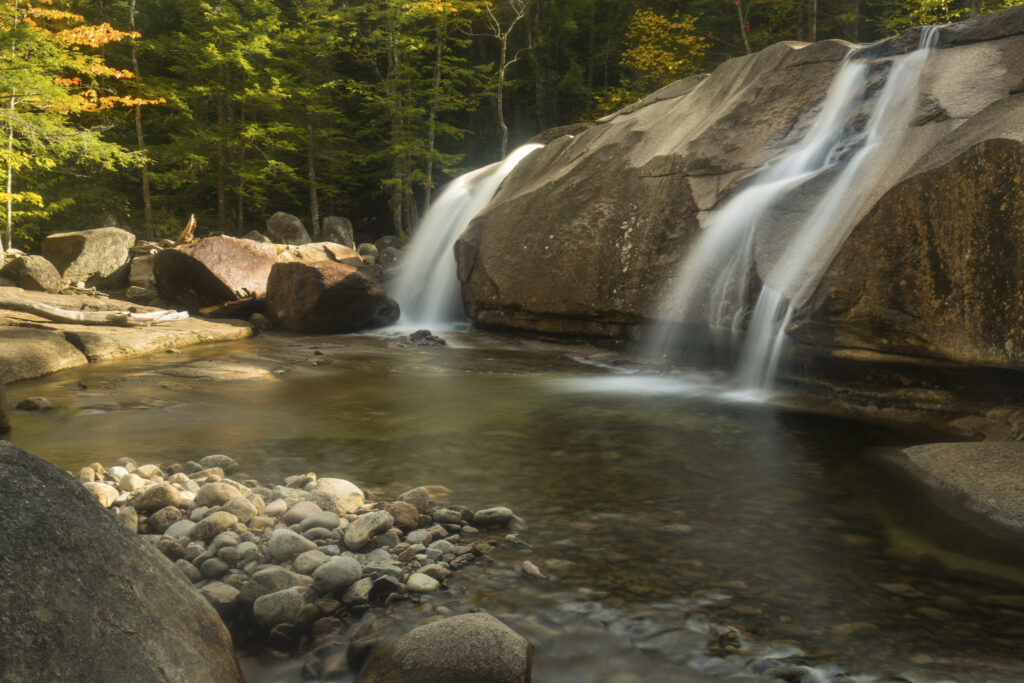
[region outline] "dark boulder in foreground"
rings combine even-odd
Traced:
[[[460,615],[416,628],[390,645],[384,646],[373,654],[360,679],[361,683],[475,683],[484,681],[491,683],[523,683],[531,680],[531,654],[529,642],[493,616],[481,613]]]
[[[353,332],[359,329],[384,326],[395,322],[399,315],[398,305],[387,294],[378,282],[354,266],[328,261],[311,263],[299,262],[284,262],[276,264],[271,271],[267,287],[266,311],[271,320],[286,329],[302,332],[325,333]]]
[[[272,245],[226,236],[206,237],[193,244],[162,250],[154,256],[153,266],[156,285],[162,295],[180,302],[191,310],[212,306],[249,297],[262,297],[266,292],[267,281],[271,268],[277,259],[277,251]]]
[[[0,535],[4,546],[0,558],[0,678],[4,681],[119,681],[230,682],[243,680],[233,651],[231,638],[215,611],[156,549],[127,530],[67,473],[5,441],[0,443]]]

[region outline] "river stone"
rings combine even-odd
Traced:
[[[429,511],[430,495],[428,490],[424,487],[417,487],[408,490],[399,495],[399,501],[405,502],[414,505],[420,513],[425,514]]]
[[[44,397],[28,397],[18,402],[18,404],[14,407],[18,410],[33,412],[46,412],[54,409],[52,402],[48,399]]]
[[[303,586],[312,585],[312,580],[308,577],[291,572],[281,567],[274,566],[262,569],[254,573],[249,581],[241,588],[240,599],[246,603],[251,603],[262,596],[296,586]]]
[[[261,596],[253,602],[253,613],[257,620],[265,626],[272,627],[278,624],[297,621],[304,607],[312,602],[315,596],[310,588],[302,586],[296,586]]]
[[[153,486],[143,491],[134,498],[132,502],[133,507],[140,511],[147,512],[162,509],[168,507],[175,507],[181,504],[181,493],[171,485],[166,483]],[[129,473],[128,477],[136,476]]]
[[[118,486],[121,491],[128,492],[141,491],[146,485],[147,481],[133,472],[130,472],[121,477],[118,481]]]
[[[322,512],[321,507],[310,501],[300,501],[291,507],[283,516],[283,521],[288,524],[297,524],[303,522],[306,518],[316,514]]]
[[[139,466],[132,472],[146,479],[151,479],[159,476],[161,477],[165,474],[159,466],[151,464]]]
[[[314,586],[320,593],[327,594],[340,592],[361,578],[363,570],[360,564],[354,558],[342,556],[333,558],[316,568],[312,575]]]
[[[288,510],[288,506],[285,500],[281,499],[277,499],[272,501],[265,506],[264,513],[265,515],[271,517],[281,517]]]
[[[433,683],[440,680],[449,683],[524,683],[531,678],[532,651],[528,642],[497,619],[487,614],[467,614],[453,617],[418,627],[391,644],[378,648],[368,662],[360,679],[360,683]]]
[[[117,499],[120,493],[117,489],[109,484],[102,482],[89,481],[81,483],[83,487],[98,500],[103,507],[110,507]]]
[[[293,561],[293,566],[296,572],[306,575],[310,575],[319,567],[329,560],[328,556],[319,550],[311,550],[298,554]]]
[[[173,506],[167,506],[153,513],[147,518],[146,523],[150,533],[164,534],[169,527],[182,520],[182,514],[181,510]]]
[[[190,537],[192,531],[195,527],[196,523],[187,519],[183,519],[174,523],[164,530],[163,535],[169,537]]]
[[[27,255],[16,258],[0,270],[0,276],[10,279],[23,289],[55,293],[60,291],[63,287],[61,275],[50,261],[39,255]]]
[[[365,498],[361,489],[353,483],[343,479],[333,478],[321,478],[316,481],[311,492],[322,508],[340,515],[356,512],[365,502]],[[323,503],[323,501],[330,500],[333,504],[329,506]]]
[[[279,244],[296,245],[306,244],[312,241],[307,230],[299,218],[285,212],[276,212],[266,220],[267,233],[272,241]]]
[[[308,516],[299,523],[298,528],[299,532],[305,532],[315,528],[322,528],[328,530],[337,529],[341,522],[340,517],[333,512],[321,511]]]
[[[512,518],[514,514],[512,510],[506,507],[495,507],[477,511],[474,513],[473,520],[474,525],[479,526],[491,526],[506,525]]]
[[[225,482],[210,482],[202,485],[196,495],[195,501],[197,505],[211,507],[225,504],[231,499],[242,496],[238,488]]]
[[[198,522],[189,534],[189,538],[198,541],[205,542],[213,538],[222,532],[232,528],[239,520],[233,515],[224,511],[218,511],[208,515]]]
[[[77,483],[58,468],[4,441],[0,441],[0,535],[3,541],[0,577],[0,670],[5,681],[123,681],[242,682],[230,635],[214,611],[155,547],[123,528]],[[70,628],[77,623],[91,628]]]
[[[88,286],[92,286],[111,276],[120,269],[125,268],[124,276],[127,276],[127,265],[129,261],[129,251],[136,239],[132,233],[113,227],[53,234],[46,237],[41,245],[42,256],[52,263],[65,282],[72,283],[83,282]]]
[[[398,304],[390,298],[378,282],[354,266],[328,261],[311,263],[299,262],[279,262],[272,268],[267,285],[266,311],[271,320],[287,330],[314,333],[338,333],[388,325],[397,320],[399,313]]]
[[[213,557],[202,562],[199,568],[202,574],[207,578],[216,579],[225,575],[230,569],[229,564],[223,560],[217,557]]]
[[[406,582],[409,591],[413,593],[421,593],[436,592],[440,587],[439,581],[432,577],[424,573],[417,572],[409,576]]]
[[[267,545],[268,552],[275,561],[281,562],[289,560],[298,553],[316,549],[315,543],[288,529],[275,529],[271,535]]]
[[[238,462],[229,456],[221,454],[214,454],[203,457],[199,460],[199,464],[204,468],[220,468],[226,474],[231,474],[239,470],[240,466]]]
[[[341,600],[344,605],[359,605],[368,603],[370,598],[370,594],[373,588],[373,579],[369,577],[361,578],[349,586],[345,591]]]
[[[249,522],[257,513],[257,507],[249,500],[240,496],[236,496],[226,502],[221,506],[223,510],[236,516],[239,522],[244,524]]]
[[[204,237],[195,243],[159,251],[154,257],[154,276],[158,290],[163,296],[180,302],[192,310],[247,298],[265,296],[267,280],[271,268],[277,259],[277,252],[272,245],[225,236]]]
[[[409,531],[418,527],[420,519],[420,514],[415,505],[402,501],[397,501],[385,504],[385,508],[393,517],[395,526],[405,531]]]
[[[347,527],[344,536],[344,544],[351,550],[357,551],[364,547],[373,537],[390,529],[394,523],[394,519],[390,513],[385,510],[375,510],[360,516]]]
[[[228,620],[233,616],[238,606],[239,590],[233,586],[220,581],[212,581],[199,588],[199,592],[224,620]]]

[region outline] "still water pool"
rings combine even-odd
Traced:
[[[450,490],[449,501],[473,507],[508,505],[530,526],[519,534],[534,550],[505,548],[493,555],[495,563],[471,568],[452,581],[453,591],[430,600],[450,610],[486,609],[525,634],[537,647],[535,681],[695,681],[740,679],[1003,682],[1024,681],[1024,553],[962,527],[884,462],[884,450],[936,438],[903,430],[799,414],[767,403],[628,378],[600,362],[601,352],[459,333],[443,347],[416,347],[385,336],[313,338],[271,336],[117,364],[103,364],[9,387],[12,401],[45,395],[57,408],[46,414],[16,413],[12,441],[68,470],[129,455],[141,462],[179,462],[221,452],[237,458],[247,476],[269,483],[304,471],[350,479],[368,490],[389,491],[416,485],[440,485]],[[301,659],[272,665],[246,663],[251,680],[298,681]],[[525,558],[551,574],[551,581],[528,579],[516,571]]]

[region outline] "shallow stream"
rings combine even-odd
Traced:
[[[269,336],[118,364],[101,364],[9,387],[12,403],[29,396],[47,396],[57,408],[51,413],[15,413],[14,442],[68,470],[128,455],[141,462],[178,462],[224,452],[241,462],[246,476],[270,483],[307,471],[350,479],[366,489],[392,491],[416,485],[441,485],[450,490],[449,501],[475,507],[509,505],[530,527],[519,534],[534,550],[505,548],[492,555],[496,562],[467,569],[450,582],[453,589],[405,612],[489,610],[537,645],[536,681],[692,681],[745,679],[998,682],[1024,681],[1024,554],[963,528],[884,463],[883,449],[936,439],[934,435],[811,416],[761,403],[693,392],[681,384],[625,381],[600,352],[465,334],[449,336],[450,346],[419,347],[384,337],[309,338]],[[252,681],[298,681],[301,659],[272,664],[245,661]],[[544,582],[521,576],[516,569],[527,558],[553,577]]]

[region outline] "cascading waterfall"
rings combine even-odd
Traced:
[[[938,40],[938,27],[923,27],[918,51],[896,58],[880,92],[872,100],[865,125],[860,110],[868,91],[870,64],[849,54],[836,74],[820,112],[802,140],[757,175],[711,217],[704,232],[682,264],[676,282],[658,317],[662,320],[691,322],[705,312],[713,346],[733,354],[739,350],[736,378],[745,387],[769,389],[783,352],[787,328],[796,308],[811,294],[848,234],[880,192],[879,169],[905,171],[906,162],[898,159],[901,138],[909,127],[916,108],[920,77],[928,55]],[[761,275],[763,284],[752,313],[748,304],[750,280],[755,267],[755,238],[771,211],[783,206],[789,194],[807,182],[826,180],[819,199],[796,230],[785,239],[780,255]],[[680,346],[697,347],[691,331],[689,338],[681,338],[679,325],[662,324],[656,327],[647,344],[647,357],[660,359],[677,352]],[[749,318],[745,334],[742,323]]]
[[[471,220],[489,203],[503,181],[519,162],[533,151],[544,145],[530,144],[515,149],[506,159],[465,174],[451,181],[424,216],[405,252],[400,272],[392,289],[392,294],[399,304],[401,311],[400,325],[442,326],[463,321],[465,317],[462,307],[454,253],[454,245]]]

